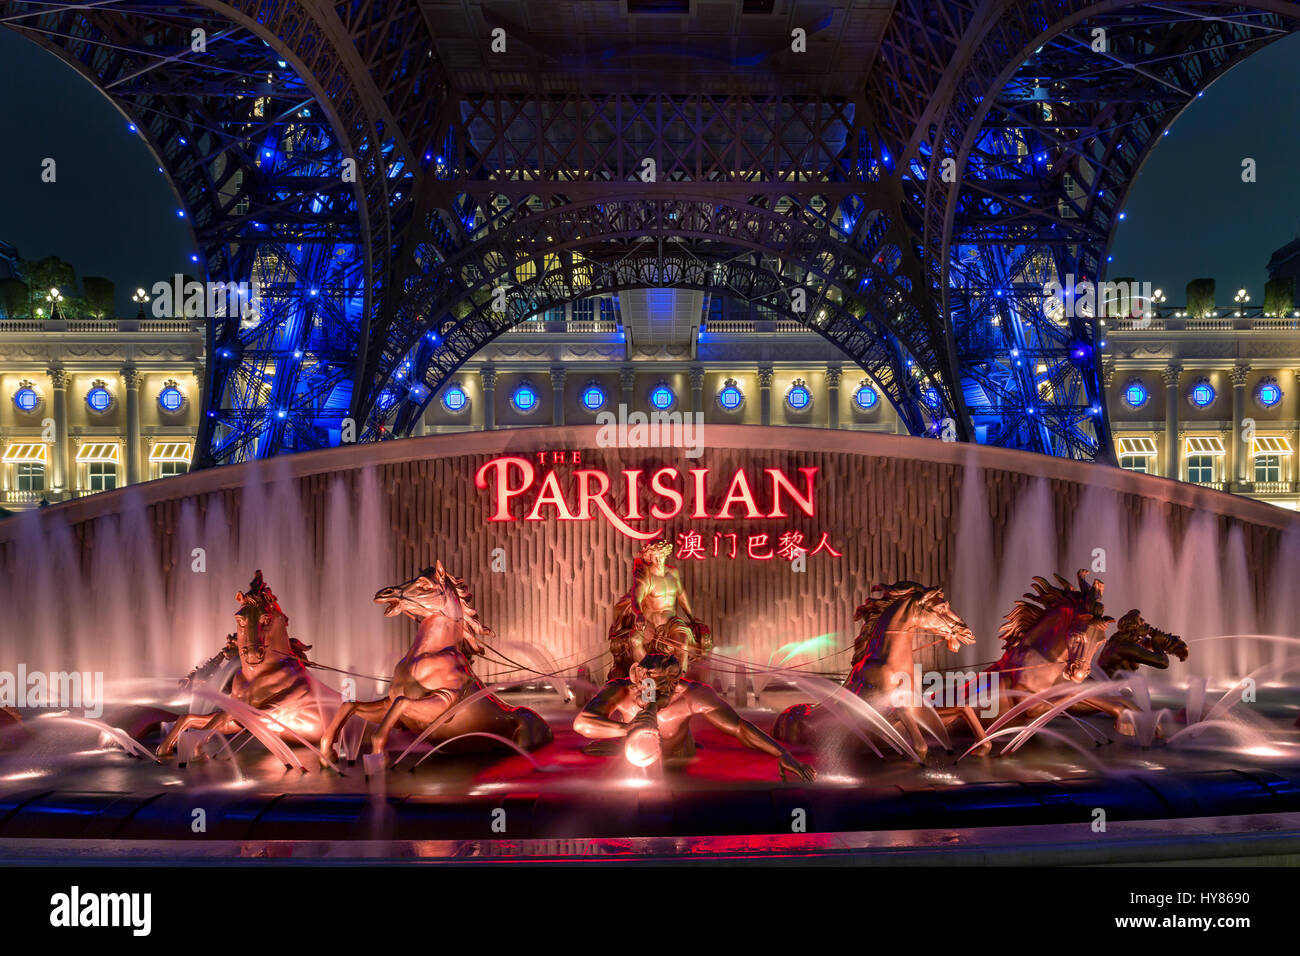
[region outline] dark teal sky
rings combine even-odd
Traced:
[[[128,130],[126,120],[102,94],[61,61],[8,29],[0,29],[0,162],[0,239],[14,245],[27,260],[56,255],[74,265],[79,280],[86,275],[107,277],[116,283],[119,314],[135,314],[130,298],[133,290],[193,269],[188,256],[194,251],[185,221],[176,216],[177,201],[144,142]],[[42,160],[47,157],[56,159],[56,183],[41,182]]]
[[[1134,185],[1112,251],[1108,276],[1130,276],[1164,289],[1171,305],[1185,303],[1185,283],[1197,277],[1216,278],[1218,303],[1225,306],[1239,287],[1248,288],[1254,304],[1262,304],[1267,262],[1272,251],[1296,238],[1300,204],[1300,36],[1291,36],[1264,48],[1214,83],[1178,119],[1145,164]],[[1256,159],[1257,182],[1242,183],[1242,159]]]
[[[1144,167],[1127,204],[1108,275],[1134,277],[1165,289],[1171,304],[1181,303],[1186,282],[1202,275],[1218,279],[1220,293],[1245,286],[1260,303],[1269,253],[1297,236],[1300,217],[1300,35],[1267,47],[1213,85],[1176,123]],[[191,244],[185,221],[176,217],[176,201],[146,147],[109,102],[63,63],[8,30],[0,29],[0,235],[29,259],[55,254],[73,263],[79,275],[103,275],[117,282],[120,311],[131,313],[130,291],[190,269]],[[41,160],[49,155],[59,163],[57,184],[40,182]],[[1257,183],[1241,182],[1241,160],[1248,156],[1257,160]]]

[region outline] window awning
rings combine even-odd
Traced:
[[[1252,443],[1252,457],[1257,457],[1265,455],[1289,455],[1293,452],[1288,438],[1284,436],[1262,436],[1256,435]]]
[[[84,443],[78,451],[77,462],[108,462],[115,463],[119,462],[120,447],[117,442]]]
[[[188,442],[161,442],[154,445],[151,451],[149,461],[154,462],[189,462],[192,456],[192,444]]]
[[[1185,453],[1189,455],[1224,455],[1225,451],[1221,437],[1215,436],[1187,436],[1185,440]]]
[[[15,442],[8,445],[5,450],[3,460],[8,463],[45,463],[47,459],[47,450],[48,446],[44,443],[35,442],[25,443]]]
[[[1119,437],[1119,456],[1138,457],[1153,457],[1157,455],[1155,440],[1150,437],[1134,436],[1136,437]]]

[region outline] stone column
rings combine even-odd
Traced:
[[[773,380],[773,368],[769,366],[760,366],[758,370],[758,376],[760,392],[761,425],[771,425],[771,388]]]
[[[70,464],[71,444],[68,431],[67,394],[69,379],[67,371],[61,367],[53,367],[48,370],[53,390],[52,410],[55,427],[55,444],[52,450],[52,459],[51,463],[52,479],[47,489],[52,492],[70,492],[70,484],[68,478],[71,472]]]
[[[67,496],[70,498],[75,496],[77,491],[77,463],[83,439],[79,436],[69,436],[70,447],[67,468],[68,481]]]
[[[692,412],[701,413],[705,412],[703,391],[705,376],[704,368],[694,365],[690,370],[689,375],[692,394]]]
[[[1253,473],[1248,471],[1248,466],[1252,459],[1252,448],[1245,443],[1243,433],[1243,421],[1245,417],[1246,397],[1246,384],[1252,368],[1246,364],[1237,364],[1232,371],[1233,392],[1232,413],[1232,433],[1231,440],[1233,469],[1230,476],[1225,475],[1229,490],[1238,490],[1237,487],[1253,481]]]
[[[828,427],[837,430],[840,426],[840,386],[842,371],[840,366],[829,366],[826,371],[828,415]]]
[[[1178,364],[1169,364],[1162,373],[1166,386],[1166,443],[1164,469],[1165,476],[1176,480],[1180,479],[1181,448],[1179,444],[1179,391],[1178,387],[1181,369]]]
[[[140,454],[141,448],[139,399],[140,375],[135,367],[127,367],[122,370],[122,375],[126,388],[126,398],[125,405],[127,422],[126,445],[126,483],[132,485],[137,484],[141,480],[140,463]]]
[[[483,366],[478,370],[483,396],[483,430],[493,430],[495,426],[495,386],[497,379],[497,372],[493,366]]]
[[[563,367],[551,367],[550,375],[553,391],[553,424],[559,426],[565,425],[565,384],[567,373]]]
[[[623,366],[620,370],[620,382],[622,389],[622,404],[626,406],[629,413],[635,409],[633,389],[635,385],[636,371],[632,366]]]

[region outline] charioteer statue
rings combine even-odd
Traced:
[[[710,629],[695,618],[678,569],[666,564],[674,546],[669,541],[659,540],[646,543],[634,563],[632,588],[615,604],[615,618],[608,634],[613,661],[607,680],[628,678],[632,664],[653,653],[673,655],[688,672],[713,648]]]
[[[788,774],[809,782],[817,776],[813,768],[794,757],[789,751],[735,711],[708,685],[683,678],[683,667],[675,656],[651,652],[630,665],[630,677],[610,680],[575,718],[574,731],[599,743],[588,747],[585,752],[610,755],[621,750],[630,764],[645,767],[661,759],[669,763],[688,759],[695,754],[695,743],[690,731],[691,718],[701,714],[714,726],[748,747],[777,757],[783,779]]]

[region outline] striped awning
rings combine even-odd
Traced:
[[[94,443],[85,443],[79,448],[76,461],[81,462],[110,462],[115,463],[119,462],[120,446],[117,442],[98,442]]]
[[[154,462],[190,462],[192,455],[192,442],[159,442],[154,445],[151,451],[149,461]]]
[[[1284,436],[1257,436],[1252,441],[1252,458],[1267,455],[1289,455],[1293,452],[1288,438]]]
[[[1123,437],[1118,438],[1119,445],[1118,452],[1121,457],[1153,457],[1157,455],[1155,440],[1151,437],[1139,436]]]
[[[1185,441],[1185,452],[1189,455],[1224,455],[1225,451],[1222,439],[1217,436],[1186,436]]]
[[[44,464],[47,460],[47,444],[36,442],[16,442],[8,444],[4,452],[3,461],[17,463],[34,462]]]

